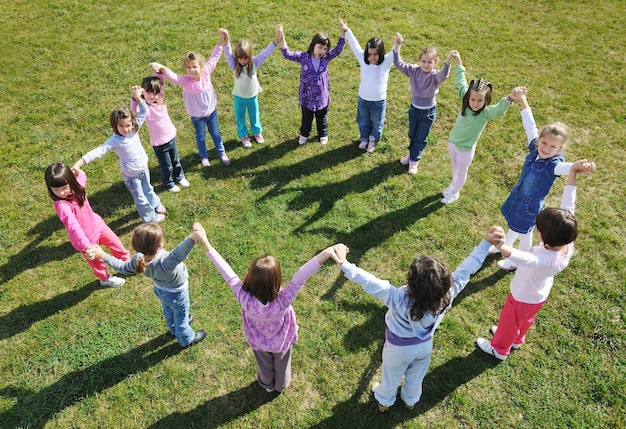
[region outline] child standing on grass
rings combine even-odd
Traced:
[[[219,129],[218,118],[216,110],[217,100],[215,91],[211,81],[211,76],[222,53],[225,36],[220,29],[220,43],[216,44],[210,57],[206,62],[201,54],[197,52],[188,52],[183,59],[183,66],[187,73],[187,76],[179,76],[168,68],[159,63],[154,62],[149,65],[157,76],[162,75],[171,82],[182,87],[183,91],[183,100],[195,130],[195,138],[202,166],[207,168],[210,164],[206,147],[206,130],[208,129],[219,157],[224,165],[229,165],[230,161],[226,153]]]
[[[454,299],[466,286],[470,278],[482,265],[488,253],[489,243],[483,239],[480,244],[474,248],[471,254],[450,274],[446,266],[434,258],[424,255],[416,257],[410,266],[407,278],[407,285],[399,288],[392,286],[389,282],[378,278],[346,260],[349,249],[343,244],[333,246],[337,262],[348,280],[358,283],[367,293],[383,301],[388,308],[385,318],[386,327],[385,340],[382,356],[382,381],[371,384],[374,398],[380,411],[385,412],[395,403],[399,384],[404,376],[400,395],[405,407],[412,410],[421,397],[423,380],[426,374],[431,357],[435,330],[451,307]]]
[[[161,225],[155,221],[138,226],[132,233],[132,247],[137,253],[128,261],[123,261],[109,255],[99,246],[91,246],[88,250],[88,256],[92,258],[101,258],[109,265],[121,273],[129,275],[142,273],[154,281],[153,291],[162,303],[163,314],[169,330],[184,349],[202,341],[206,336],[206,330],[195,331],[190,327],[193,317],[189,312],[190,305],[188,280],[189,275],[184,261],[197,242],[202,240],[202,236],[206,237],[202,227],[199,223],[194,224],[191,234],[170,252],[164,250],[165,240],[165,233]]]
[[[262,90],[257,77],[257,70],[268,58],[280,42],[281,35],[277,28],[275,40],[270,42],[265,49],[253,57],[252,44],[247,40],[242,40],[237,43],[233,54],[227,30],[222,29],[225,36],[223,40],[226,60],[229,66],[234,72],[234,84],[233,88],[234,108],[238,135],[244,148],[252,147],[246,123],[246,110],[250,121],[250,129],[257,143],[261,144],[265,142],[263,138],[259,112],[258,95]]]
[[[372,153],[382,136],[386,112],[386,99],[389,73],[393,62],[393,52],[386,53],[383,40],[377,37],[369,39],[364,51],[350,29],[346,26],[346,36],[348,43],[360,66],[360,81],[358,94],[357,113],[356,120],[359,128],[360,138],[359,149]]]
[[[408,64],[401,60],[399,51],[404,39],[400,33],[396,33],[395,44],[393,48],[395,67],[410,79],[410,88],[412,95],[411,104],[408,112],[409,120],[409,128],[408,135],[410,142],[408,147],[409,153],[399,161],[404,165],[408,165],[408,174],[417,174],[418,163],[421,159],[423,151],[427,143],[430,130],[436,118],[436,96],[439,87],[447,78],[449,73],[451,54],[447,57],[441,70],[436,69],[439,60],[436,47],[426,47],[420,52],[419,64]]]
[[[164,220],[166,211],[150,182],[150,175],[148,165],[148,157],[141,143],[138,132],[145,120],[148,113],[148,108],[146,102],[142,97],[143,89],[139,86],[133,86],[131,90],[132,96],[138,105],[138,112],[137,116],[128,106],[123,106],[113,110],[110,115],[110,121],[114,134],[101,145],[85,154],[74,165],[71,169],[79,169],[83,166],[113,151],[118,155],[124,183],[132,196],[137,210],[143,222],[149,222],[153,221],[160,222]]]
[[[268,392],[283,392],[291,383],[291,359],[292,347],[298,338],[298,328],[292,302],[308,278],[314,274],[334,254],[331,248],[325,249],[300,268],[285,288],[281,290],[282,276],[280,264],[276,258],[267,254],[257,257],[252,263],[242,282],[238,276],[205,237],[201,242],[208,257],[219,271],[241,305],[242,313],[242,325],[248,344],[252,348],[258,367],[257,378],[258,384]]]
[[[519,179],[501,208],[501,211],[507,222],[509,229],[506,235],[504,244],[511,247],[519,236],[519,251],[529,251],[532,245],[532,232],[537,214],[545,207],[545,199],[557,176],[567,175],[573,163],[565,163],[562,152],[567,142],[568,136],[568,130],[564,124],[557,122],[542,127],[541,132],[537,128],[526,97],[527,89],[522,87],[521,91],[515,94],[515,101],[520,102],[522,122],[528,139],[528,146],[529,154],[526,156]],[[504,270],[516,270],[517,264],[513,261],[506,258],[497,263],[498,267]],[[497,249],[493,246],[489,252],[498,253]]]
[[[340,36],[336,47],[332,48],[328,36],[324,33],[318,33],[313,37],[307,52],[293,52],[289,50],[283,32],[282,25],[278,26],[281,37],[281,51],[284,57],[288,60],[300,63],[301,67],[299,93],[300,105],[302,112],[302,118],[298,142],[301,146],[306,143],[311,131],[313,118],[315,117],[317,130],[320,140],[320,144],[324,145],[328,143],[328,132],[327,115],[331,99],[328,68],[329,62],[343,52],[345,44],[345,33],[348,27],[339,19]]]
[[[510,293],[501,311],[497,326],[490,328],[493,335],[491,341],[481,338],[475,340],[480,349],[500,360],[505,360],[512,349],[519,349],[525,341],[525,334],[534,322],[536,316],[547,300],[556,275],[567,267],[574,251],[574,245],[578,232],[578,226],[574,214],[576,194],[576,175],[592,172],[595,168],[595,164],[583,159],[572,164],[563,195],[560,209],[548,208],[541,211],[536,218],[537,230],[540,243],[528,252],[521,251],[506,244],[504,238],[504,230],[500,227],[493,227],[488,239],[503,255],[519,265],[510,285]]]
[[[492,84],[484,79],[472,80],[468,86],[465,76],[465,69],[462,64],[460,54],[455,50],[451,51],[452,58],[455,62],[455,83],[462,101],[462,107],[458,115],[449,137],[448,149],[452,168],[452,180],[450,184],[443,192],[442,203],[447,204],[454,202],[459,198],[459,193],[467,179],[467,173],[474,156],[477,142],[486,126],[488,121],[502,117],[508,110],[514,99],[514,92],[522,90],[518,88],[514,89],[512,93],[501,99],[497,105],[490,106],[492,95]]]
[[[102,286],[119,287],[125,283],[124,279],[107,273],[106,266],[102,259],[89,259],[86,254],[86,250],[93,244],[101,244],[107,246],[114,255],[124,261],[128,260],[130,255],[114,232],[108,227],[100,216],[93,211],[87,198],[85,190],[87,178],[84,172],[78,169],[72,171],[65,163],[54,163],[47,167],[45,174],[45,181],[56,212],[67,231],[70,242],[77,251],[81,252]]]
[[[148,114],[145,121],[150,133],[150,143],[154,151],[159,163],[162,185],[169,191],[174,193],[181,192],[177,184],[185,188],[190,186],[185,176],[178,154],[176,142],[176,129],[169,116],[167,105],[164,100],[165,88],[161,77],[151,76],[143,78],[141,86],[143,90],[142,98],[146,100],[148,108]],[[131,110],[138,112],[138,102],[131,97]]]

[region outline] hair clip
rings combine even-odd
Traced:
[[[474,83],[472,84],[470,89],[477,92],[484,92],[488,91],[491,87],[491,83],[490,82],[482,78],[472,82]]]

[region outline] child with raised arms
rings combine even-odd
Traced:
[[[369,153],[373,152],[382,135],[386,113],[386,100],[389,74],[393,61],[393,52],[386,53],[383,40],[377,36],[368,40],[363,50],[353,33],[346,25],[346,39],[360,66],[360,80],[358,96],[356,121],[359,128],[360,140],[359,148]]]
[[[459,198],[459,193],[466,181],[469,167],[474,157],[477,142],[486,126],[488,121],[503,117],[513,102],[514,92],[522,89],[516,88],[507,97],[503,97],[497,105],[490,106],[493,88],[491,83],[484,79],[473,80],[468,84],[465,75],[465,70],[459,52],[454,50],[450,52],[455,63],[455,83],[462,101],[461,111],[457,115],[455,124],[449,136],[448,150],[452,168],[452,179],[450,184],[443,192],[442,203],[447,204],[454,202]]]
[[[165,88],[162,77],[158,76],[150,76],[142,79],[141,86],[143,90],[142,98],[146,100],[148,112],[145,122],[148,128],[150,136],[150,143],[158,160],[162,184],[164,188],[171,192],[176,193],[180,192],[179,185],[185,188],[189,187],[189,183],[185,176],[178,154],[176,138],[176,129],[169,116],[167,105],[164,100]],[[138,112],[138,102],[131,97],[131,110]]]
[[[422,50],[419,57],[419,64],[408,64],[401,59],[399,51],[404,41],[403,37],[400,33],[396,33],[395,44],[393,48],[395,66],[399,71],[410,79],[411,102],[408,113],[409,121],[409,127],[408,136],[410,141],[408,147],[409,153],[399,161],[404,165],[408,165],[408,174],[417,174],[418,164],[422,157],[422,153],[427,143],[430,130],[436,118],[436,96],[440,87],[447,78],[449,73],[451,54],[448,55],[441,70],[436,69],[439,61],[437,48],[433,47],[427,47]]]
[[[578,174],[590,173],[595,170],[595,164],[586,160],[582,160],[572,163],[563,194],[560,208],[545,208],[536,217],[537,233],[541,242],[529,251],[521,251],[506,244],[504,231],[500,226],[491,228],[488,240],[504,255],[519,266],[510,284],[510,293],[501,311],[497,326],[490,328],[493,336],[490,341],[484,338],[477,338],[476,342],[480,349],[500,360],[505,360],[513,349],[519,349],[525,341],[525,334],[532,325],[538,313],[545,303],[550,293],[555,276],[567,267],[574,252],[574,242],[578,235],[578,224],[574,214],[576,195],[576,178]]]
[[[234,112],[236,120],[237,132],[244,148],[252,147],[246,122],[246,111],[249,115],[250,129],[256,142],[260,144],[265,142],[262,133],[258,100],[258,94],[262,91],[257,74],[257,70],[268,58],[280,42],[281,36],[277,28],[275,39],[268,44],[258,55],[253,55],[252,43],[245,39],[240,40],[236,45],[234,51],[231,47],[229,32],[222,28],[225,56],[228,64],[234,73],[233,95],[234,99]]]
[[[184,348],[197,344],[206,337],[206,330],[195,331],[190,327],[193,317],[190,313],[189,284],[189,275],[184,261],[197,242],[202,241],[206,236],[202,227],[199,223],[194,224],[191,234],[179,244],[170,252],[164,249],[166,236],[162,226],[154,221],[139,226],[132,232],[132,247],[137,253],[127,261],[120,260],[106,253],[101,247],[96,245],[89,248],[87,253],[90,258],[101,258],[109,265],[121,273],[129,275],[138,274],[143,274],[153,280],[153,291],[162,303],[163,315],[170,333],[175,336],[179,344]]]
[[[324,145],[328,143],[328,130],[327,115],[331,101],[330,92],[330,82],[328,70],[329,63],[343,51],[345,44],[345,33],[348,27],[339,19],[340,36],[336,45],[332,50],[330,40],[324,32],[315,34],[306,52],[293,52],[288,49],[281,23],[279,30],[282,36],[280,45],[283,56],[288,60],[300,63],[301,67],[299,91],[299,102],[302,113],[302,118],[298,142],[301,146],[306,143],[311,132],[313,118],[315,118],[320,144]]]
[[[142,97],[143,89],[139,86],[133,86],[131,90],[132,96],[138,106],[138,113],[133,112],[128,106],[122,106],[113,110],[110,115],[110,123],[114,134],[101,145],[85,154],[73,165],[72,169],[77,170],[112,151],[118,155],[124,183],[132,196],[137,210],[143,222],[149,222],[153,221],[160,222],[164,220],[166,211],[150,182],[150,174],[148,166],[148,156],[141,143],[139,136],[139,130],[147,117],[148,109],[146,102]]]
[[[65,164],[60,162],[49,165],[45,173],[45,179],[49,195],[53,201],[54,208],[59,218],[65,227],[71,244],[77,251],[81,252],[102,286],[118,287],[126,283],[123,278],[111,275],[107,271],[106,266],[102,259],[89,259],[85,253],[91,245],[100,244],[107,246],[112,254],[124,261],[129,259],[130,255],[116,234],[108,227],[100,216],[93,211],[87,198],[85,189],[87,178],[84,172],[79,169],[72,170]]]
[[[188,75],[183,76],[178,75],[168,68],[157,62],[149,64],[156,76],[162,75],[171,82],[182,87],[183,91],[183,100],[187,111],[195,130],[195,138],[202,166],[206,167],[210,166],[206,144],[206,135],[207,127],[212,139],[216,150],[221,161],[224,165],[229,165],[230,161],[226,152],[219,129],[218,118],[216,109],[217,103],[216,93],[211,81],[211,75],[216,67],[222,52],[225,38],[225,34],[219,29],[220,42],[215,47],[209,59],[205,61],[204,57],[198,52],[192,51],[187,53],[183,58],[183,67]]]
[[[242,281],[230,266],[205,237],[201,241],[207,256],[215,266],[241,305],[242,327],[249,345],[252,349],[258,366],[257,377],[258,384],[268,392],[283,392],[291,383],[291,365],[292,345],[298,341],[298,326],[292,303],[304,283],[330,258],[335,256],[332,248],[325,249],[300,268],[289,282],[285,288],[281,288],[282,282],[282,273],[280,263],[274,256],[265,254],[255,258]]]

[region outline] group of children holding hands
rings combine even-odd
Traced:
[[[329,259],[334,259],[347,278],[387,305],[385,341],[382,359],[382,381],[373,384],[374,397],[380,410],[385,411],[396,402],[397,389],[403,380],[399,395],[405,406],[412,409],[421,397],[423,380],[430,361],[434,332],[454,300],[490,253],[500,253],[505,259],[497,263],[501,269],[516,271],[497,325],[491,328],[492,339],[477,338],[477,347],[501,361],[525,342],[525,335],[549,295],[554,276],[569,264],[578,230],[574,212],[577,175],[593,172],[595,164],[584,159],[565,164],[562,152],[567,141],[567,128],[559,122],[537,129],[529,106],[526,87],[516,87],[496,104],[491,106],[493,84],[483,79],[467,81],[459,52],[452,49],[439,70],[437,50],[432,46],[421,50],[418,64],[406,64],[399,55],[403,37],[397,33],[392,52],[386,53],[382,39],[374,37],[362,48],[349,27],[339,20],[340,37],[334,49],[325,33],[315,34],[306,53],[289,51],[281,25],[277,28],[275,38],[256,57],[248,40],[240,40],[232,50],[228,31],[219,29],[220,40],[207,61],[197,52],[189,52],[183,59],[186,75],[180,76],[156,61],[149,66],[156,75],[144,78],[140,86],[133,86],[130,106],[117,107],[109,117],[114,134],[103,144],[83,155],[71,168],[62,162],[50,165],[44,174],[50,196],[74,248],[82,253],[103,286],[119,287],[126,280],[108,273],[105,264],[124,275],[143,273],[153,280],[153,290],[161,302],[168,329],[183,348],[198,343],[206,337],[206,330],[192,330],[188,286],[188,274],[184,261],[198,242],[241,304],[243,330],[258,364],[257,383],[269,392],[281,392],[291,384],[291,348],[296,341],[298,328],[292,303],[306,281]],[[259,85],[257,70],[278,46],[286,59],[301,63],[299,94],[302,119],[298,144],[308,142],[314,117],[321,145],[328,143],[327,113],[330,102],[328,63],[342,52],[346,39],[361,67],[356,118],[360,136],[359,149],[372,153],[381,138],[385,121],[387,85],[391,64],[409,78],[412,98],[409,109],[408,153],[399,161],[415,174],[436,115],[436,95],[454,63],[455,82],[462,105],[449,137],[448,149],[452,166],[452,182],[442,193],[444,205],[458,200],[479,139],[488,121],[504,116],[513,102],[520,103],[522,122],[528,138],[528,150],[519,179],[501,208],[510,230],[492,226],[468,257],[451,273],[443,263],[427,255],[416,256],[408,271],[406,286],[397,288],[347,261],[348,247],[340,243],[323,250],[298,270],[284,289],[279,260],[267,254],[255,258],[242,281],[209,241],[201,224],[195,223],[190,234],[170,252],[165,250],[165,233],[162,224],[166,211],[150,182],[147,155],[139,139],[138,131],[145,121],[150,132],[150,141],[159,162],[162,185],[172,193],[189,186],[179,159],[176,144],[176,132],[164,100],[164,79],[182,87],[184,104],[194,126],[196,142],[202,166],[210,166],[206,146],[207,127],[222,163],[230,164],[220,133],[211,76],[223,51],[234,75],[233,98],[238,137],[245,148],[264,142],[258,104]],[[123,177],[143,223],[132,232],[132,247],[137,253],[132,257],[116,235],[91,208],[85,192],[86,176],[80,168],[111,151],[117,152]],[[545,208],[545,199],[557,176],[567,175],[560,209]],[[536,225],[539,243],[532,248],[532,233]],[[250,135],[246,122],[246,112],[250,121]],[[519,237],[519,249],[511,247]],[[110,256],[100,245],[108,247]]]

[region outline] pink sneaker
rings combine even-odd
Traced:
[[[166,209],[162,204],[155,209],[155,211],[160,214],[164,214],[166,213]]]
[[[418,161],[409,161],[408,174],[409,174],[413,175],[417,173],[418,165]]]
[[[164,221],[165,219],[165,215],[163,214],[158,214],[155,221],[159,223]]]
[[[226,154],[222,154],[220,158],[221,158],[221,162],[225,165],[230,165],[230,160]]]
[[[307,143],[308,138],[304,136],[300,135],[298,139],[298,141],[299,145],[303,145]]]
[[[376,144],[377,143],[373,141],[369,141],[368,144],[367,149],[367,153],[373,153],[375,149]]]
[[[261,144],[265,142],[265,140],[262,135],[263,134],[256,134],[258,135],[254,135],[254,137],[257,143]]]
[[[408,165],[410,161],[410,154],[409,154],[402,158],[401,157],[400,163],[403,165]]]
[[[203,158],[202,157],[201,162],[202,167],[206,167],[210,166],[210,162],[209,162],[208,158]]]
[[[366,150],[366,149],[368,145],[368,141],[361,141],[358,147],[358,148],[362,150]]]
[[[241,139],[242,145],[245,148],[250,148],[252,147],[251,140],[250,138],[246,136]]]

